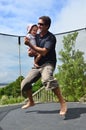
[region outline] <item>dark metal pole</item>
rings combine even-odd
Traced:
[[[21,85],[21,48],[20,50],[21,43],[21,39],[19,35],[18,39],[19,51],[19,70],[20,82],[20,87]],[[22,97],[22,94],[21,95]]]

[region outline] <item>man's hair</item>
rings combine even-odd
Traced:
[[[48,25],[48,29],[50,27],[51,23],[51,18],[48,16],[42,16],[38,18],[41,19],[42,19],[45,25]]]

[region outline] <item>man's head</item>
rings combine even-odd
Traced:
[[[51,20],[50,17],[46,16],[41,16],[40,18],[39,16],[38,25],[39,29],[42,30],[48,30],[49,29],[51,24]]]

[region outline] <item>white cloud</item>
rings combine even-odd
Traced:
[[[43,1],[40,2],[40,0],[31,0],[30,2],[27,0],[14,0],[16,1],[11,0],[7,1],[8,0],[1,0],[0,3],[0,32],[11,34],[16,34],[21,35],[25,34],[26,28],[27,24],[32,22],[37,23],[38,19],[41,15],[49,15],[52,19],[53,17],[55,18],[59,11],[62,7],[64,5],[64,1],[67,1],[65,0],[58,1],[56,0],[46,0],[45,2]]]
[[[78,29],[83,28],[85,28],[86,26],[86,16],[85,18],[86,14],[86,0],[68,0],[68,2],[64,8],[63,8],[59,14],[59,16],[57,16],[57,20],[56,18],[53,26],[52,29],[54,33],[64,32]]]
[[[56,33],[68,31],[84,27],[86,26],[86,0],[83,0],[83,3],[82,0],[59,0],[61,1],[53,0],[46,0],[46,2],[38,0],[31,0],[30,2],[27,0],[8,0],[10,1],[5,0],[1,0],[0,3],[0,32],[5,33],[12,34],[25,35],[26,31],[26,27],[29,22],[31,23],[32,22],[37,23],[39,16],[44,15],[48,15],[51,17],[52,21],[52,25],[50,30],[54,33]]]

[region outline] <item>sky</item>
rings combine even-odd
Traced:
[[[56,33],[67,32],[65,31],[75,30],[81,28],[85,28],[86,26],[86,0],[45,0],[47,1],[34,0],[28,1],[30,0],[8,0],[10,1],[4,0],[0,0],[0,33],[10,34],[17,35],[25,35],[26,33],[26,26],[30,23],[37,23],[40,16],[47,15],[51,17],[52,22],[50,30],[51,31],[56,34]]]
[[[28,24],[33,23],[38,23],[38,18],[41,16],[46,15],[50,17],[52,21],[51,28],[50,26],[50,31],[55,34],[57,34],[70,31],[79,29],[84,28],[86,28],[86,0],[45,0],[47,1],[34,0],[28,1],[30,0],[8,0],[10,1],[4,0],[0,0],[0,33],[7,34],[9,34],[19,36],[25,36],[26,34],[26,29]],[[0,66],[0,83],[3,82],[8,82],[13,80],[18,76],[20,72],[19,63],[19,58],[18,60],[19,54],[19,50],[18,41],[17,37],[8,37],[0,35],[0,57],[1,61]],[[33,63],[32,59],[27,57],[27,47],[23,45],[23,41],[22,39],[21,54],[22,57],[21,62],[23,63],[21,67],[24,72],[24,74],[25,76]],[[85,31],[82,31],[80,34],[81,38],[79,38],[79,42],[77,46],[83,51],[85,52],[86,50],[86,43],[85,45],[83,41],[85,41],[86,37],[86,35]],[[58,35],[58,45],[57,51],[59,51],[58,49],[61,48],[62,45],[60,44],[62,39]]]

